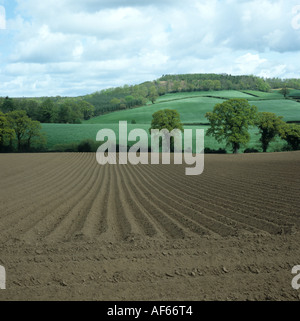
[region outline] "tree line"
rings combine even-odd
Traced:
[[[5,114],[0,111],[0,152],[26,151],[27,152],[32,150],[33,145],[38,149],[46,143],[45,136],[41,132],[41,125],[39,121],[33,120],[27,116],[26,112],[22,110],[15,110],[9,112]]]
[[[25,111],[26,115],[33,120],[43,123],[65,123],[76,124],[81,123],[82,120],[87,120],[94,116],[95,107],[91,104],[81,99],[61,98],[50,98],[22,99],[5,97],[0,99],[0,110],[4,114],[15,111]]]
[[[255,126],[258,128],[260,137],[260,142],[263,152],[266,152],[271,142],[275,140],[276,137],[279,137],[287,142],[288,150],[298,150],[300,147],[300,125],[293,123],[289,124],[283,121],[283,117],[270,112],[258,112],[257,106],[252,105],[252,107],[246,99],[231,99],[216,105],[213,110],[205,115],[209,122],[210,127],[207,132],[207,136],[212,136],[220,143],[225,141],[226,145],[232,148],[233,153],[238,153],[238,152],[242,145],[246,145],[250,140],[249,128]]]
[[[294,124],[288,124],[282,120],[282,117],[270,112],[258,112],[256,105],[251,106],[246,99],[231,99],[216,105],[213,110],[214,111],[206,113],[205,117],[209,120],[210,127],[205,135],[212,136],[220,143],[225,142],[226,146],[231,147],[232,152],[236,154],[240,150],[241,146],[246,146],[250,139],[250,135],[249,131],[250,127],[256,126],[259,131],[260,139],[259,139],[263,152],[267,152],[270,143],[279,137],[287,142],[287,150],[296,150],[300,149],[300,125]],[[167,129],[170,133],[174,128],[183,131],[183,125],[180,119],[179,113],[175,110],[165,109],[157,112],[152,115],[151,129]],[[171,137],[171,148],[174,147],[174,137]]]
[[[264,92],[267,92],[272,89],[280,89],[284,87],[298,89],[300,89],[300,79],[291,79],[269,78],[264,78],[251,75],[246,75],[236,76],[225,74],[183,74],[181,75],[164,75],[158,80],[161,82],[165,82],[168,90],[178,91],[197,91],[220,90],[256,90]]]

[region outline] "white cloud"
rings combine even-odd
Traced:
[[[237,71],[240,75],[247,74],[257,74],[257,71],[259,67],[267,61],[266,59],[262,59],[258,54],[254,54],[248,53],[244,55],[239,57],[235,60]]]
[[[0,37],[4,50],[0,56],[0,96],[9,94],[14,96],[33,95],[76,95],[88,93],[104,88],[128,83],[133,84],[157,78],[163,74],[198,72],[225,72],[235,74],[255,74],[265,76],[293,76],[299,73],[300,32],[292,27],[293,14],[292,10],[299,1],[267,0],[189,0],[184,2],[177,0],[157,0],[153,1],[135,0],[84,0],[80,1],[62,0],[16,0],[18,4],[14,17],[7,21],[8,28],[6,36],[1,32]]]

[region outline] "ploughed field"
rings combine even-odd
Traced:
[[[300,176],[300,152],[285,153],[226,155],[205,155],[205,170],[201,176],[185,176],[186,165],[99,165],[94,154],[75,153],[65,154],[38,154],[0,155],[0,264],[6,268],[7,278],[7,290],[0,290],[0,300],[196,300],[300,300],[300,293],[291,287],[293,266],[300,265],[300,203],[299,198]]]

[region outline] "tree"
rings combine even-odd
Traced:
[[[282,129],[285,124],[282,120],[283,117],[278,117],[276,114],[268,112],[260,112],[262,113],[258,113],[256,124],[259,129],[259,131],[261,135],[260,141],[262,145],[263,152],[266,152],[270,143],[274,141],[275,137],[281,133]]]
[[[39,138],[41,143],[44,139],[44,137],[41,133],[41,129],[42,129],[40,122],[31,120],[28,122],[28,126],[26,134],[26,145],[28,152],[30,149],[33,138]]]
[[[203,83],[203,88],[205,91],[209,91],[214,89],[214,81],[210,80],[205,80]]]
[[[1,112],[0,113],[0,151],[1,151],[5,143],[6,139],[12,140],[15,134],[14,130],[11,128],[9,120],[8,120],[6,115]]]
[[[15,107],[13,99],[12,99],[8,97],[7,96],[4,100],[4,101],[1,108],[4,113],[7,113],[15,110]]]
[[[180,90],[180,82],[176,80],[173,82],[173,87],[172,91],[175,92],[179,92]]]
[[[83,114],[83,116],[84,120],[88,120],[94,116],[95,108],[92,104],[82,100],[82,101],[79,102],[80,109]]]
[[[40,132],[41,128],[40,122],[31,120],[26,114],[26,112],[21,110],[17,110],[19,111],[14,111],[9,113],[8,116],[11,128],[13,129],[16,135],[17,141],[18,151],[21,151],[24,146],[29,150],[31,146],[32,139],[36,137],[41,138],[43,138]]]
[[[32,99],[24,99],[23,104],[24,105],[23,109],[26,110],[28,117],[32,119],[33,120],[38,120],[39,118],[39,111],[40,107],[38,102]]]
[[[280,93],[285,97],[283,98],[287,98],[288,94],[289,96],[290,90],[285,86],[278,92]]]
[[[150,86],[149,93],[148,97],[149,99],[152,103],[153,104],[154,104],[159,95],[158,94],[157,90],[155,86],[152,86],[151,88]]]
[[[129,95],[125,97],[125,103],[127,108],[130,108],[134,106],[134,97],[131,95]]]
[[[300,125],[294,124],[285,124],[285,125],[282,129],[282,130],[280,134],[281,138],[284,139],[293,150],[298,150],[300,146]]]
[[[152,116],[152,120],[151,127],[149,130],[150,134],[152,129],[164,130],[165,128],[170,133],[175,129],[179,129],[182,133],[183,131],[183,125],[181,122],[179,113],[175,110],[167,109],[163,110],[162,110],[155,112]],[[174,137],[171,137],[170,143],[171,147],[172,150],[174,146]]]
[[[14,111],[9,113],[8,115],[11,125],[15,132],[17,140],[18,146],[18,151],[22,150],[21,149],[22,144],[22,140],[25,136],[29,126],[30,120],[25,111],[17,110],[19,111]]]
[[[249,127],[255,124],[255,122],[257,115],[257,106],[250,106],[249,102],[245,99],[231,99],[215,106],[212,113],[211,111],[204,116],[210,121],[210,127],[207,132],[207,136],[213,136],[219,142],[226,141],[226,146],[231,146],[234,153],[237,153],[241,145],[244,145],[248,143],[250,139],[250,135],[248,131]]]
[[[256,89],[263,92],[269,92],[271,88],[270,85],[261,78],[257,78],[255,82],[256,86]]]
[[[43,123],[52,123],[55,117],[55,106],[53,101],[49,98],[47,98],[41,105],[40,110],[39,121]]]
[[[215,80],[214,82],[213,80],[214,86],[214,90],[218,90],[217,91],[221,90],[222,86],[221,87],[221,82],[219,80]]]

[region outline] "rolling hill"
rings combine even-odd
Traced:
[[[70,124],[43,124],[43,130],[47,137],[47,148],[51,149],[58,144],[77,143],[85,139],[90,139],[95,140],[97,132],[101,129],[106,128],[112,128],[118,135],[118,125],[119,121],[127,121],[129,125],[128,130],[136,128],[149,129],[153,113],[162,109],[175,109],[180,113],[181,119],[186,128],[194,129],[199,128],[207,130],[208,128],[205,113],[211,111],[216,104],[231,98],[245,98],[252,104],[257,106],[259,111],[273,112],[280,116],[283,116],[285,121],[290,122],[296,122],[300,120],[300,104],[293,100],[285,100],[282,95],[275,91],[268,93],[253,91],[242,92],[240,91],[229,90],[227,91],[214,91],[167,94],[159,97],[155,104],[148,104],[144,106],[110,113],[95,117],[81,124],[72,125]],[[224,144],[220,144],[210,137],[206,137],[204,146],[213,149],[224,148]],[[259,149],[257,129],[251,129],[251,140],[248,147]],[[285,143],[279,139],[271,144],[270,151],[280,150]],[[133,120],[136,124],[131,124]]]

